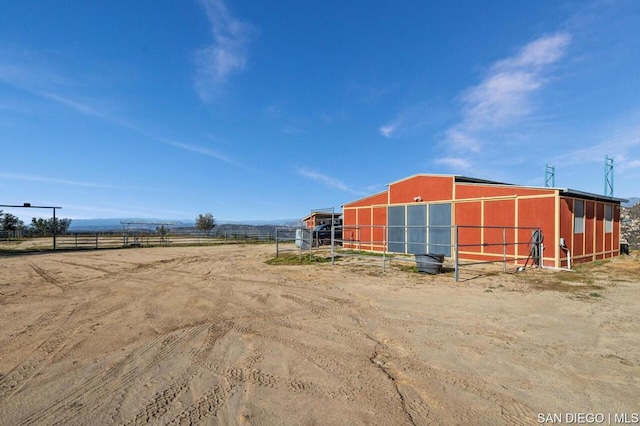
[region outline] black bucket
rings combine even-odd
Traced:
[[[624,254],[629,255],[629,247],[628,243],[621,243],[620,246],[620,254]]]
[[[415,258],[417,266],[418,272],[432,274],[437,274],[440,272],[445,256],[441,254],[436,254],[430,253],[428,254],[415,254]]]

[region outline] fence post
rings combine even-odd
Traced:
[[[96,245],[96,249],[98,249],[98,245],[99,245],[98,241],[99,237],[97,232],[95,238]]]
[[[77,250],[78,246],[78,236],[76,232],[75,237],[75,247]]]
[[[507,268],[506,263],[507,263],[506,256],[506,246],[507,248],[506,241],[506,228],[503,227],[502,232],[503,230],[503,273],[506,273]]]
[[[454,243],[455,245],[454,250],[455,254],[454,269],[454,281],[457,282],[459,281],[459,230],[458,225],[455,225],[455,239]]]
[[[335,226],[332,219],[331,234],[331,262],[333,267],[335,265],[334,260],[334,254],[335,234]]]
[[[539,241],[538,244],[538,268],[542,268],[543,264],[543,256],[544,244],[541,237],[538,238]],[[538,228],[538,235],[541,236],[542,234],[541,230],[542,229]]]
[[[383,272],[386,272],[386,249],[387,248],[383,247]]]
[[[279,256],[279,249],[278,232],[278,228],[276,228],[275,233],[276,252],[276,258],[280,257]]]
[[[386,270],[386,253],[388,250],[388,228],[385,224],[383,227],[383,272],[387,271]]]

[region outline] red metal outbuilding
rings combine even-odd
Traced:
[[[542,266],[567,267],[569,256],[572,264],[617,256],[620,252],[620,203],[626,200],[563,188],[529,187],[453,175],[416,174],[388,185],[387,190],[343,205],[343,230],[344,246],[366,250],[411,253],[428,251],[453,256],[452,248],[457,244],[459,259],[498,260],[506,256],[516,264],[522,264],[531,256],[529,244],[536,229],[541,230],[544,240]]]

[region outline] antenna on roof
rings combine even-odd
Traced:
[[[545,166],[545,187],[555,187],[555,166],[551,166],[547,164]],[[550,184],[551,181],[551,186]]]
[[[604,188],[604,195],[606,196],[613,197],[614,193],[614,160],[606,154],[605,159],[605,165]]]

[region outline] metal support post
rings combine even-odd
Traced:
[[[56,237],[57,231],[56,213],[56,209],[55,207],[51,210],[53,210],[53,250],[56,250]]]
[[[455,249],[454,270],[454,281],[457,282],[459,281],[459,229],[457,224],[455,227]]]
[[[504,228],[502,229],[503,233],[503,272],[506,273],[507,269],[507,259],[506,252],[507,248],[506,237],[506,228]]]
[[[334,254],[335,234],[335,225],[333,219],[333,215],[332,217],[331,236],[331,262],[332,266],[335,264],[334,259]]]

